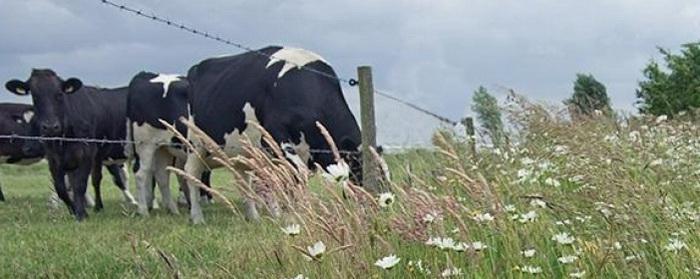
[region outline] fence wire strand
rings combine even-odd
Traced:
[[[152,13],[148,14],[139,9],[134,8],[123,4],[119,4],[110,0],[96,0],[99,2],[106,5],[129,13],[138,16],[155,21],[191,34],[232,46],[236,48],[254,53],[258,55],[263,56],[270,60],[276,60],[285,62],[295,66],[299,69],[323,76],[352,86],[356,85],[357,81],[354,79],[343,78],[310,68],[288,60],[278,58],[238,42],[233,41],[214,34],[210,32],[203,31],[184,24],[180,21],[174,21]],[[455,126],[458,122],[410,102],[397,97],[387,91],[374,89],[375,94],[394,101],[409,107],[417,111],[437,119],[442,122]]]

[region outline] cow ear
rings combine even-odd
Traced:
[[[8,81],[5,85],[6,89],[11,92],[17,95],[23,96],[29,94],[29,89],[26,83],[15,79]]]
[[[77,91],[81,88],[83,84],[82,83],[79,79],[75,78],[69,78],[68,80],[64,81],[62,87],[63,91],[67,94],[69,94],[73,93]]]

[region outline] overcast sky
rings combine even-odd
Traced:
[[[681,44],[697,40],[700,27],[700,0],[608,0],[602,1],[534,0],[392,1],[366,0],[344,1],[318,0],[253,1],[241,0],[114,0],[194,26],[255,48],[271,45],[284,45],[302,47],[318,53],[331,63],[341,77],[353,77],[357,65],[373,65],[375,86],[456,120],[468,114],[472,92],[481,84],[497,95],[505,94],[503,88],[511,88],[533,99],[557,104],[571,94],[573,80],[578,72],[592,74],[606,85],[615,108],[632,112],[637,82],[642,78],[641,70],[650,59],[659,58],[656,46],[677,50]],[[242,52],[237,49],[187,34],[110,8],[94,0],[0,0],[0,78],[3,82],[12,78],[26,79],[31,68],[49,67],[58,71],[60,75],[80,77],[85,83],[106,86],[126,85],[134,74],[142,70],[171,73],[185,73],[190,66],[206,57]],[[381,142],[402,143],[423,141],[437,122],[377,96]],[[16,98],[5,92],[0,101],[31,102],[26,98]],[[354,108],[356,90],[346,88],[345,94]],[[423,133],[415,140],[411,133]]]

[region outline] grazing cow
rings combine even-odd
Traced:
[[[309,152],[314,150],[330,148],[315,123],[319,122],[326,127],[351,167],[355,180],[361,168],[357,152],[361,139],[360,129],[345,100],[334,71],[328,63],[317,54],[303,49],[280,47],[267,47],[259,50],[236,55],[207,59],[190,68],[187,76],[191,87],[189,101],[191,108],[191,117],[196,125],[215,141],[224,147],[224,151],[231,155],[241,154],[242,150],[240,141],[247,136],[255,143],[260,143],[261,133],[254,127],[247,125],[246,120],[260,123],[294,160],[305,162],[311,167],[316,163],[323,167],[335,163],[333,155],[327,152]],[[188,174],[198,177],[206,167],[194,153],[189,153],[185,168]],[[199,204],[193,195],[196,186],[190,184],[191,206],[191,218],[194,223],[203,223],[203,215]],[[254,201],[246,201],[246,216],[250,219],[259,218]],[[201,144],[189,134],[198,154],[206,154]],[[299,66],[323,73],[327,76],[303,70]],[[212,160],[207,160],[208,167],[217,167]]]
[[[181,134],[186,135],[186,127],[178,121],[179,117],[188,117],[187,99],[189,84],[183,76],[140,72],[130,81],[127,102],[127,137],[135,143],[127,147],[127,153],[133,152],[130,157],[135,158],[134,171],[138,190],[137,195],[139,204],[138,213],[142,215],[148,215],[149,205],[152,201],[152,180],[155,179],[161,191],[161,196],[163,203],[173,214],[177,214],[177,207],[170,195],[169,176],[166,167],[174,164],[177,168],[183,168],[186,158],[186,154],[179,141],[174,136],[160,121],[161,120],[174,125]],[[187,188],[183,179],[178,176],[181,187],[187,198]],[[204,199],[209,197],[205,190],[200,192]]]
[[[32,105],[11,103],[0,103],[0,135],[9,135],[28,136],[31,132],[31,121],[34,115],[34,111]],[[16,164],[21,165],[28,165],[39,161],[44,157],[43,149],[25,148],[25,140],[21,139],[14,139],[2,138],[0,141],[0,163]],[[4,201],[5,198],[0,187],[0,201]]]
[[[83,85],[79,79],[73,78],[63,80],[54,71],[47,69],[33,69],[28,81],[11,80],[6,83],[6,89],[18,95],[31,95],[35,110],[35,116],[41,137],[56,137],[115,140],[124,140],[126,131],[124,127],[126,106],[127,88],[103,89]],[[88,176],[92,173],[96,197],[100,197],[99,184],[102,164],[118,164],[126,158],[121,143],[78,142],[51,140],[43,143],[56,192],[79,222],[87,218],[85,192],[86,192]],[[66,174],[73,191],[73,199],[69,196],[64,178]],[[126,187],[123,193],[128,199],[134,200]]]

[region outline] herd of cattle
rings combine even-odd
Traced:
[[[6,89],[15,94],[31,96],[34,105],[6,104],[0,105],[0,135],[43,136],[43,140],[0,139],[0,157],[4,163],[25,164],[46,158],[57,195],[79,221],[87,217],[86,207],[87,203],[86,193],[88,178],[92,175],[96,210],[101,209],[100,184],[102,166],[107,168],[127,201],[135,201],[128,190],[123,164],[132,159],[137,191],[138,214],[147,215],[152,205],[154,184],[160,189],[163,206],[173,213],[177,213],[177,206],[170,192],[167,165],[182,168],[190,175],[207,179],[210,175],[204,171],[218,166],[212,158],[201,158],[196,154],[206,154],[203,143],[191,134],[179,119],[188,118],[232,156],[243,154],[241,140],[247,137],[262,147],[261,132],[246,122],[251,121],[261,124],[282,147],[291,162],[305,162],[311,169],[317,164],[325,168],[335,162],[332,154],[314,150],[329,150],[328,144],[316,126],[317,121],[326,127],[350,167],[350,174],[354,181],[361,181],[361,168],[358,150],[361,138],[359,127],[343,96],[340,85],[331,66],[317,54],[303,49],[274,46],[240,54],[206,59],[191,67],[186,76],[142,72],[135,75],[127,87],[108,89],[83,85],[79,78],[64,79],[50,69],[33,69],[27,81],[11,80],[6,83]],[[195,223],[203,222],[199,188],[180,180],[180,184],[189,204],[191,220]],[[171,124],[190,141],[196,152],[188,152],[160,120]],[[252,201],[245,201],[248,218],[257,218],[256,204]],[[87,142],[50,139],[56,137],[78,139],[101,139],[110,141]],[[126,146],[118,141],[130,142]]]

